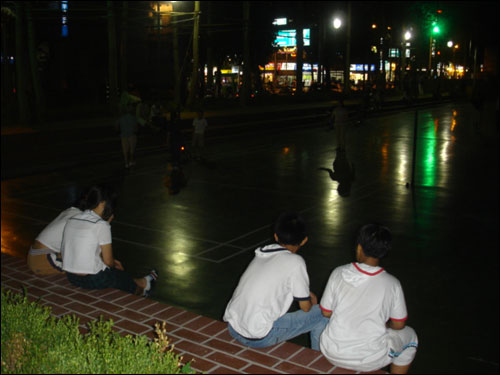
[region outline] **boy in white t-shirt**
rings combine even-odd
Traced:
[[[377,224],[369,224],[362,227],[358,234],[356,252],[357,262],[338,267],[332,272],[324,292],[320,305],[323,315],[331,319],[321,336],[320,343],[321,351],[329,361],[338,366],[358,371],[368,372],[376,370],[391,364],[391,373],[407,373],[416,354],[418,339],[414,330],[406,325],[407,313],[403,292],[400,282],[379,266],[379,262],[387,253],[391,246],[391,235],[388,229]]]
[[[242,276],[236,289],[225,310],[224,321],[228,322],[228,328],[231,335],[242,344],[255,348],[268,347],[293,338],[302,334],[310,332],[312,349],[319,350],[319,338],[328,321],[322,315],[318,305],[317,297],[309,289],[309,280],[304,259],[296,253],[308,240],[305,231],[305,226],[301,217],[294,213],[284,213],[279,218],[276,224],[274,237],[277,243],[259,248],[255,250],[255,257]],[[298,301],[301,310],[291,313],[287,313],[294,300]]]

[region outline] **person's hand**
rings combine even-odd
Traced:
[[[114,268],[118,269],[119,270],[124,271],[124,268],[122,264],[119,260],[114,259]]]
[[[107,221],[108,223],[112,223],[111,222],[114,218],[114,214],[113,213]]]
[[[312,305],[314,305],[318,304],[318,300],[316,295],[312,292],[310,292],[311,301]]]

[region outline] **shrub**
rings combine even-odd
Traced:
[[[189,364],[181,365],[181,358],[172,351],[174,347],[169,347],[164,325],[156,325],[157,338],[152,342],[145,336],[123,336],[112,330],[113,322],[101,320],[89,322],[89,332],[83,336],[79,330],[79,320],[73,316],[68,316],[58,319],[50,315],[51,309],[29,301],[23,296],[1,290],[1,373],[80,373],[108,373],[112,374],[127,373],[158,373],[169,374],[194,373]]]

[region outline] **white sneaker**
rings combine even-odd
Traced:
[[[158,272],[154,269],[149,272],[151,273],[144,277],[146,278],[147,285],[143,292],[143,296],[145,297],[149,297],[155,285],[158,278]]]

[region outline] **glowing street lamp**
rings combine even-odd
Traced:
[[[339,29],[342,25],[342,20],[340,18],[336,17],[333,22],[333,26],[335,29]]]

